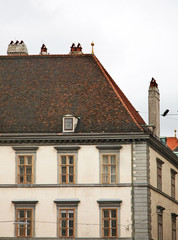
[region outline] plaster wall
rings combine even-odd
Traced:
[[[164,158],[159,154],[151,148],[150,149],[150,184],[156,188],[157,188],[157,160],[155,159],[159,158],[162,162],[163,160],[164,164],[162,164],[162,191],[170,196],[171,196],[171,169],[173,169],[177,172],[178,171],[176,167],[170,163],[167,159]],[[176,188],[177,190],[178,182],[178,174],[176,174],[175,179]],[[177,199],[178,201],[178,191],[176,191],[176,195],[175,199]]]
[[[159,239],[158,238],[158,222],[157,217],[158,219],[157,210],[157,206],[161,206],[165,208],[165,209],[163,212],[163,240],[173,239],[172,238],[172,224],[171,213],[175,213],[178,214],[178,209],[177,204],[167,198],[156,192],[152,190],[151,191],[151,218],[152,236],[153,240]],[[175,227],[178,229],[178,221],[176,221],[177,226]],[[178,238],[178,231],[177,232],[177,240]],[[168,230],[169,228],[169,232]]]
[[[130,237],[131,235],[131,189],[127,187],[122,187],[118,188],[114,187],[96,187],[92,188],[86,187],[87,188],[79,187],[70,187],[66,188],[2,188],[1,190],[0,221],[5,221],[0,223],[0,237],[13,237],[15,231],[13,222],[15,221],[15,209],[12,200],[27,200],[34,199],[39,201],[36,205],[35,216],[35,237],[57,237],[57,208],[54,200],[58,198],[65,199],[72,199],[76,198],[80,200],[78,207],[77,220],[78,225],[77,228],[77,232],[78,237],[100,237],[100,229],[101,227],[99,206],[96,200],[103,199],[118,199],[122,200],[120,209],[119,222],[119,233],[120,237]]]
[[[59,158],[58,160],[56,148],[55,150],[53,146],[40,146],[36,153],[36,163],[34,164],[35,184],[58,184],[58,179],[59,173],[58,164]],[[81,146],[78,152],[78,158],[76,166],[77,183],[81,184],[85,184],[89,183],[92,184],[96,184],[100,183],[100,169],[101,165],[99,157],[99,150],[94,146]],[[10,147],[0,147],[0,184],[16,184],[16,168],[15,151]],[[120,151],[119,156],[118,165],[119,163],[119,169],[118,173],[119,183],[131,183],[131,149],[130,145],[123,145]]]

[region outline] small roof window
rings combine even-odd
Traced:
[[[64,116],[63,117],[63,132],[74,132],[77,125],[78,121],[79,118],[76,117],[68,114]]]

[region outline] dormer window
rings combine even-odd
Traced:
[[[63,116],[63,132],[74,132],[78,122],[78,118],[74,116],[68,114],[68,115]]]
[[[67,131],[69,130],[70,131],[74,130],[73,129],[73,118],[65,118],[64,121],[64,130]]]

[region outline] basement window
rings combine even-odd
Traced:
[[[74,132],[78,123],[78,118],[74,116],[68,114],[68,115],[63,116],[63,132]]]

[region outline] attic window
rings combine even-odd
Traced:
[[[73,118],[65,118],[64,121],[64,129],[65,131],[69,130],[73,130]]]
[[[78,122],[78,118],[74,116],[68,114],[68,115],[63,116],[63,132],[74,132]]]

